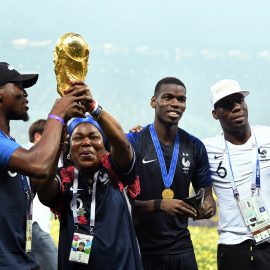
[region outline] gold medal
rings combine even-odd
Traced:
[[[162,194],[162,198],[165,199],[173,199],[174,197],[174,193],[172,189],[167,188],[163,190]]]

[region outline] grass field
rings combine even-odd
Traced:
[[[190,230],[194,247],[199,270],[217,270],[216,263],[216,255],[217,239],[217,235],[216,228],[196,226],[190,226],[189,229]],[[51,234],[57,246],[58,244],[58,236],[59,224],[57,220],[51,220]]]
[[[203,227],[193,226],[195,227],[190,226],[189,229],[191,233],[191,237],[193,242],[195,252],[199,270],[216,270],[217,268],[216,261],[217,239],[218,238],[216,228],[214,227]]]

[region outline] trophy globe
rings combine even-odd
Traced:
[[[64,95],[64,91],[70,87],[70,81],[80,80],[84,81],[87,73],[88,67],[88,61],[90,50],[88,45],[82,36],[76,33],[70,32],[63,35],[58,39],[54,52],[54,63],[55,67],[54,70],[56,75],[57,85],[57,92],[62,96]]]

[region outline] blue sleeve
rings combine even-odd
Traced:
[[[135,152],[136,152],[136,149],[138,149],[138,139],[139,141],[138,133],[129,132],[131,133],[126,134],[126,136],[129,142],[132,146]]]
[[[143,129],[139,132],[129,132],[126,136],[129,142],[132,146],[137,156],[139,154],[140,148],[140,139],[142,135],[146,128],[147,127],[143,127]]]
[[[5,136],[1,131],[0,134],[0,167],[6,169],[8,165],[10,158],[14,152],[20,145],[18,144],[14,141]]]
[[[196,163],[197,167],[195,171],[195,174],[193,178],[192,184],[195,190],[196,189],[208,187],[212,185],[212,182],[210,173],[210,169],[207,152],[205,147],[203,143],[198,139],[196,137],[195,143],[196,159]]]

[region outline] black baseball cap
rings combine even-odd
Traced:
[[[12,83],[21,82],[23,88],[28,88],[32,86],[36,83],[38,78],[38,74],[21,74],[10,65],[8,63],[4,62],[0,62],[0,86],[5,84],[8,83]]]

